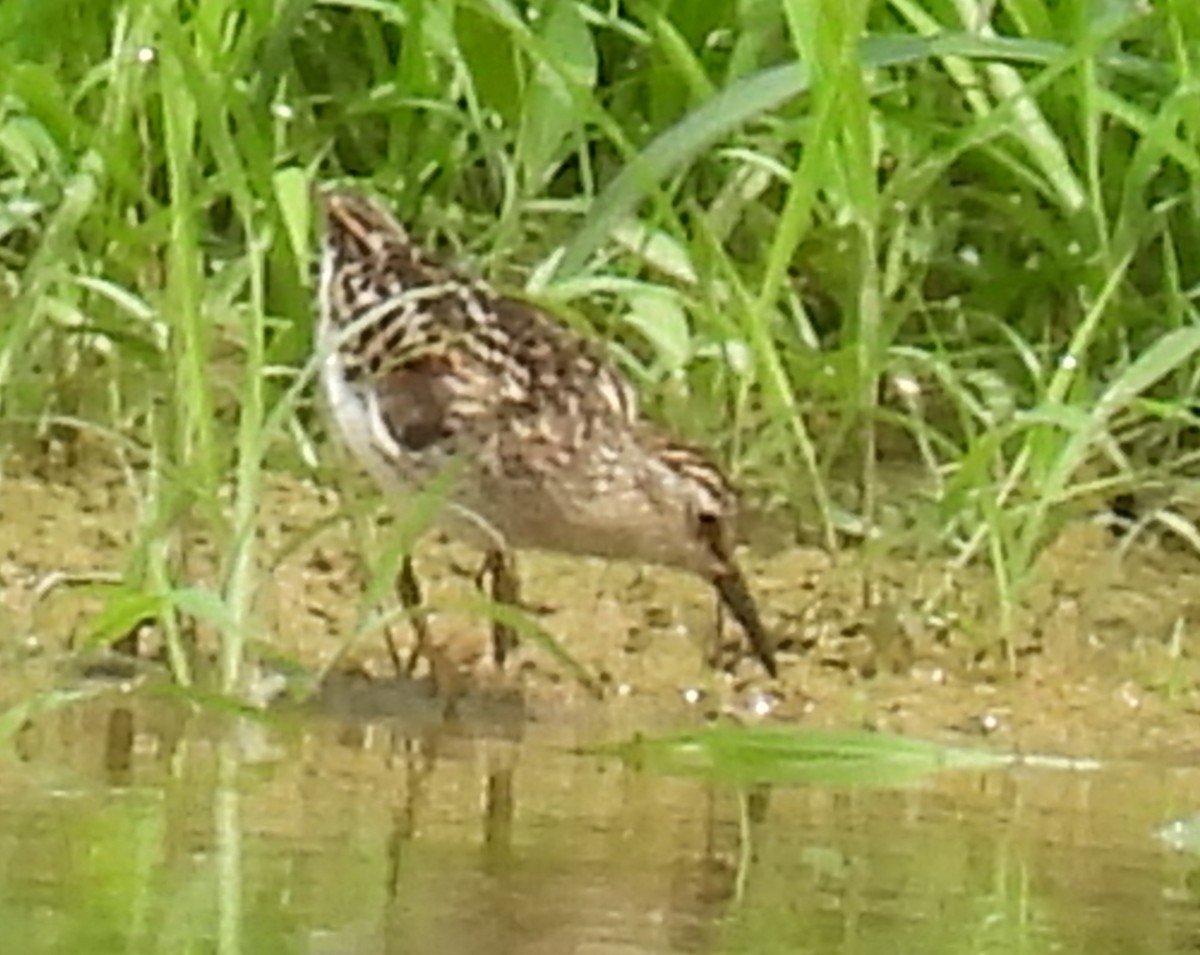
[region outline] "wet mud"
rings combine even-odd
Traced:
[[[744,568],[779,647],[781,678],[771,681],[749,654],[735,652],[745,637],[728,621],[720,639],[733,665],[716,672],[704,662],[717,625],[713,596],[703,583],[668,571],[538,554],[520,554],[523,594],[537,623],[556,638],[603,690],[598,700],[555,655],[526,638],[502,674],[491,664],[489,622],[479,614],[473,580],[481,555],[430,532],[415,550],[437,647],[432,666],[409,678],[395,673],[379,629],[354,637],[364,616],[376,611],[363,592],[387,549],[390,520],[365,487],[274,474],[267,479],[259,512],[253,650],[264,659],[282,660],[316,695],[304,705],[351,720],[389,719],[419,727],[452,723],[468,734],[520,735],[527,726],[570,727],[577,738],[680,725],[715,718],[878,729],[930,738],[990,740],[999,748],[1191,763],[1197,756],[1193,730],[1200,706],[1192,645],[1200,602],[1200,564],[1187,553],[1146,537],[1125,546],[1098,522],[1082,519],[1068,526],[1043,554],[1002,641],[987,570],[955,567],[946,559],[794,547],[742,553]],[[0,483],[0,651],[14,694],[99,658],[86,639],[112,585],[133,570],[145,534],[144,506],[118,470],[98,461],[63,467],[13,456]],[[199,535],[180,535],[174,546],[177,585],[215,588],[222,574],[214,546]],[[413,639],[403,618],[389,625],[402,650]],[[156,637],[151,625],[142,644],[152,654]],[[395,598],[386,587],[381,605],[394,608]],[[349,515],[345,502],[368,503]],[[262,670],[269,685],[278,663]]]

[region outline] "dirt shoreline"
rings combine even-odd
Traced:
[[[417,561],[431,604],[446,609],[431,620],[459,718],[499,717],[637,729],[682,725],[716,717],[820,726],[865,726],[927,738],[981,741],[1008,750],[1143,759],[1182,765],[1196,761],[1195,727],[1200,708],[1191,632],[1200,613],[1200,573],[1195,560],[1148,540],[1122,553],[1102,526],[1083,522],[1068,528],[1043,556],[1020,615],[1015,672],[987,637],[987,582],[979,570],[948,577],[943,563],[895,557],[873,559],[801,548],[745,556],[746,569],[781,648],[781,677],[771,682],[748,655],[729,674],[710,671],[701,659],[714,625],[713,598],[701,582],[669,572],[535,554],[521,555],[525,592],[541,623],[605,688],[599,703],[550,654],[526,641],[503,676],[488,661],[488,624],[475,613],[453,610],[475,595],[469,577],[479,558],[470,550],[429,537],[417,547]],[[330,666],[337,675],[321,697],[331,712],[350,718],[433,719],[445,713],[445,694],[431,702],[428,680],[397,682],[378,633],[346,647],[360,610],[366,554],[384,550],[371,518],[337,520],[339,494],[306,480],[273,473],[265,484],[256,549],[263,569],[255,608],[261,645],[310,672]],[[55,657],[84,634],[103,602],[91,583],[120,579],[137,536],[137,506],[119,471],[98,463],[59,469],[10,457],[0,490],[0,631],[11,641],[0,652],[9,661],[37,650]],[[212,586],[219,573],[210,547],[197,538],[186,558],[189,585]],[[743,636],[729,623],[724,638],[732,647]],[[927,599],[939,586],[947,596],[931,610]],[[401,621],[394,629],[400,641],[410,639]]]

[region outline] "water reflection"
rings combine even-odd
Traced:
[[[21,771],[0,774],[0,920],[12,951],[171,951],[369,953],[472,951],[507,953],[595,952],[942,951],[1185,952],[1200,943],[1196,858],[1157,842],[1156,825],[1200,806],[1200,774],[1126,766],[1091,775],[1028,771],[948,776],[905,791],[840,790],[816,786],[738,790],[695,780],[657,778],[570,753],[560,726],[478,734],[479,727],[423,721],[298,717],[270,727],[121,696],[45,716],[15,739]]]
[[[105,778],[109,785],[118,787],[130,784],[135,734],[135,723],[132,709],[125,706],[117,706],[110,711],[106,725],[104,749],[104,760]]]

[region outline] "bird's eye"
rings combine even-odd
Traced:
[[[722,559],[727,558],[728,544],[726,537],[726,530],[720,515],[710,511],[702,511],[695,514],[696,528],[699,536],[713,553]]]
[[[707,572],[711,575],[720,575],[728,572],[731,555],[731,543],[729,539],[729,532],[723,515],[710,511],[700,511],[694,514],[693,521],[695,539],[706,556]]]

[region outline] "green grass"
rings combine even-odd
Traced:
[[[980,750],[968,750],[867,731],[837,731],[732,725],[721,725],[672,736],[642,737],[596,750],[598,754],[616,756],[633,767],[673,775],[696,775],[729,784],[749,785],[773,782],[803,782],[845,786],[901,786],[913,784],[941,771],[956,769],[980,770],[1012,765],[1016,759]]]
[[[191,679],[184,622],[197,616],[221,635],[220,685],[237,686],[258,578],[274,556],[256,551],[253,527],[264,468],[298,466],[319,423],[310,410],[309,183],[316,178],[358,178],[388,197],[421,238],[505,286],[524,287],[606,340],[660,419],[717,450],[753,498],[781,508],[832,548],[846,523],[874,527],[893,474],[919,472],[922,497],[904,501],[925,547],[991,566],[1002,617],[1014,609],[1039,551],[1071,515],[1113,494],[1190,477],[1199,334],[1193,313],[1200,203],[1195,76],[1200,17],[1191,3],[859,0],[569,2],[232,0],[195,4],[44,1],[0,8],[0,409],[7,442],[77,430],[100,436],[125,468],[141,506],[141,532],[99,632],[151,605],[165,618],[177,676]],[[187,575],[185,541],[198,527],[214,544],[221,570],[201,587]]]

